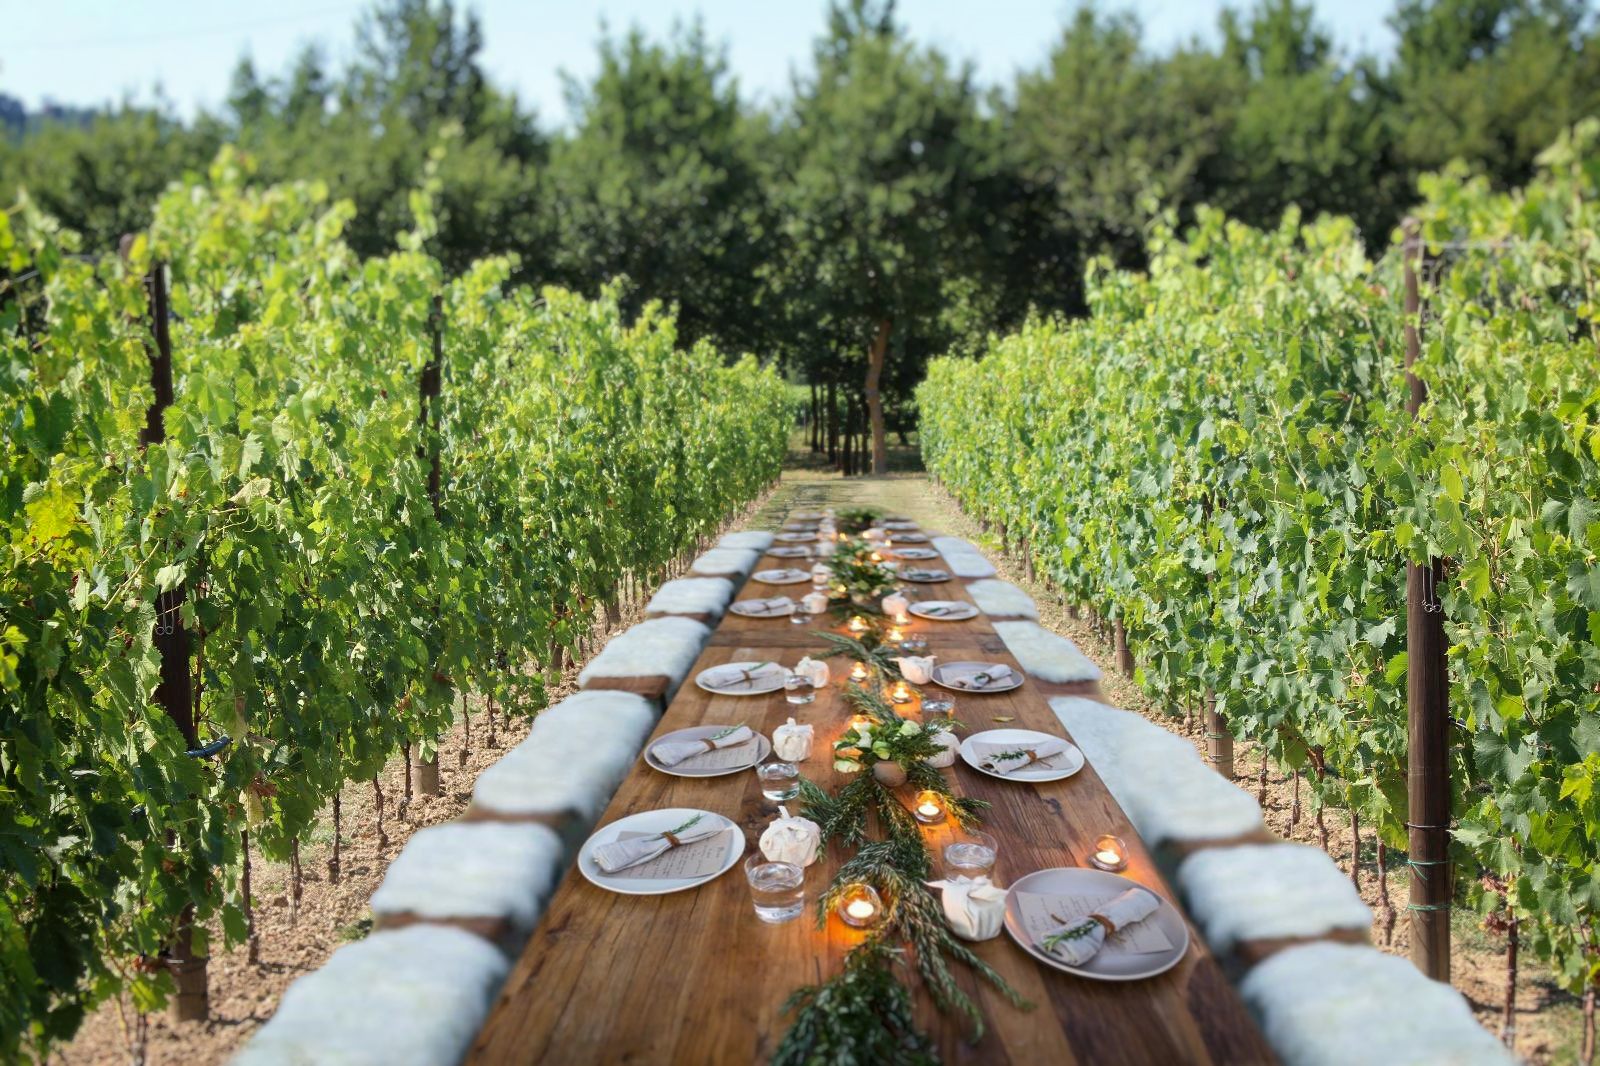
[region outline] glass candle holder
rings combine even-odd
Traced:
[[[909,688],[906,682],[902,680],[896,683],[890,694],[891,700],[896,704],[907,704],[913,701],[915,697]]]
[[[857,662],[852,669],[849,676],[851,681],[859,685],[864,685],[869,676],[869,672],[865,664]]]
[[[906,636],[899,643],[901,650],[911,653],[919,653],[928,650],[928,642],[925,637],[915,636]]]
[[[863,883],[853,883],[845,887],[837,902],[836,910],[842,921],[853,928],[870,928],[882,918],[883,904],[880,896],[871,886]]]
[[[905,635],[902,629],[898,626],[893,626],[888,631],[887,638],[890,643],[900,644],[904,641]]]
[[[1110,834],[1105,834],[1096,838],[1090,857],[1090,863],[1097,868],[1110,872],[1120,872],[1127,868],[1128,862],[1128,847],[1122,839]]]
[[[918,822],[925,825],[933,825],[943,823],[948,815],[944,799],[939,793],[925,789],[917,794],[912,810],[913,815]]]
[[[852,634],[859,635],[866,632],[869,627],[869,624],[866,619],[858,615],[851,618],[847,624],[847,628]]]
[[[898,612],[891,619],[894,625],[898,627],[909,625],[911,620],[908,614],[904,612]],[[897,637],[896,639],[903,639],[903,637]]]

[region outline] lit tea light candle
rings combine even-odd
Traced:
[[[891,627],[887,635],[889,642],[894,643],[898,643],[904,640],[904,632],[897,626]]]
[[[848,723],[849,729],[855,731],[858,736],[862,736],[874,725],[874,720],[868,716],[859,714],[851,717]]]
[[[883,561],[883,557],[878,552],[874,551],[871,555],[871,560],[875,563],[880,563]]]
[[[942,796],[932,790],[924,790],[917,795],[913,811],[914,816],[919,823],[930,825],[943,822],[946,817],[946,808]]]
[[[892,621],[896,627],[902,627],[910,624],[910,617],[904,612],[899,612],[893,616]],[[898,637],[894,639],[902,639],[904,638]]]
[[[1127,847],[1123,840],[1113,835],[1106,834],[1097,837],[1090,860],[1093,865],[1101,869],[1112,872],[1120,872],[1128,866]]]
[[[902,680],[895,685],[890,694],[893,702],[897,704],[904,704],[912,702],[914,695],[910,690],[906,682]]]
[[[860,616],[854,616],[849,621],[847,627],[851,633],[858,635],[865,632],[869,628],[869,624],[866,619]]]
[[[864,684],[870,674],[865,664],[858,662],[852,669],[850,675],[850,679],[859,684]]]
[[[840,917],[846,924],[856,928],[865,928],[874,925],[881,918],[882,902],[878,894],[870,885],[855,883],[846,887],[840,896],[836,908]]]

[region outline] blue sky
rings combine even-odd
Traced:
[[[45,99],[88,106],[129,95],[148,102],[157,84],[183,115],[219,102],[226,93],[229,76],[239,57],[249,52],[262,72],[278,74],[306,42],[321,41],[335,60],[347,55],[361,2],[281,0],[0,0],[0,90],[35,106]],[[820,0],[474,0],[487,34],[486,65],[499,85],[513,87],[549,127],[567,121],[560,71],[583,78],[595,69],[595,45],[603,18],[615,30],[636,23],[659,36],[677,19],[701,14],[712,38],[727,43],[732,67],[747,92],[771,97],[785,92],[792,67],[805,65],[827,6]],[[899,17],[917,39],[975,62],[982,81],[1007,82],[1015,70],[1040,65],[1073,6],[1072,0],[900,0]],[[1211,36],[1224,0],[1105,0],[1102,6],[1132,8],[1143,18],[1151,45],[1161,49],[1196,35]],[[1383,21],[1394,0],[1315,0],[1319,17],[1342,45],[1387,52],[1393,39]]]

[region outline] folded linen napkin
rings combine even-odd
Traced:
[[[1030,747],[1020,747],[1015,750],[991,754],[982,761],[982,768],[1001,775],[1007,775],[1032,766],[1041,766],[1047,768],[1051,761],[1066,752],[1068,746],[1066,741],[1057,739],[1034,744]]]
[[[747,668],[733,664],[712,668],[705,673],[704,680],[713,689],[734,691],[749,690],[759,678],[762,671],[773,664],[769,660]]]
[[[658,761],[667,766],[672,766],[696,755],[715,750],[732,747],[749,742],[755,736],[749,727],[741,725],[735,728],[702,740],[684,741],[664,741],[651,746],[651,753]]]
[[[974,674],[954,677],[946,679],[945,683],[958,688],[977,691],[1009,684],[1015,680],[1014,670],[1003,664],[994,664],[984,671]]]
[[[670,849],[704,840],[726,831],[727,825],[721,824],[704,829],[693,824],[701,819],[698,815],[690,824],[676,832],[670,831],[656,835],[617,840],[596,846],[592,855],[603,872],[614,873],[651,860]]]
[[[1100,907],[1093,914],[1067,922],[1043,937],[1040,946],[1046,951],[1069,965],[1080,966],[1092,959],[1103,947],[1110,933],[1121,930],[1150,916],[1159,908],[1160,899],[1142,886],[1129,889]]]
[[[793,601],[786,596],[769,598],[739,601],[744,611],[753,614],[771,614],[793,605]]]

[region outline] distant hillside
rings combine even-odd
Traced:
[[[0,92],[0,124],[8,140],[17,140],[47,124],[89,125],[97,114],[96,110],[56,104],[47,100],[40,110],[30,112],[21,100]]]

